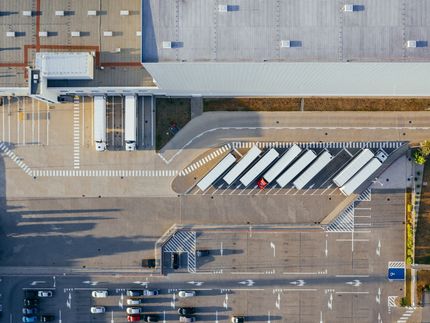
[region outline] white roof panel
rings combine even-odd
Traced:
[[[94,66],[93,65],[93,57],[90,53],[86,52],[43,52],[39,53],[36,53],[36,68],[40,70],[43,77],[50,79],[93,79]]]

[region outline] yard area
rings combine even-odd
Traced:
[[[175,134],[191,120],[191,99],[187,98],[156,98],[156,151],[160,150]]]
[[[303,111],[421,111],[430,110],[430,99],[415,99],[403,98],[399,99],[387,98],[303,98]],[[301,98],[222,98],[218,99],[204,99],[204,111],[297,111],[301,111]]]
[[[420,305],[421,305],[422,301],[422,296],[424,288],[425,289],[429,290],[430,288],[430,270],[421,270],[417,271],[417,299]]]
[[[415,238],[415,263],[420,264],[430,264],[430,186],[425,183],[430,183],[430,163],[428,160],[425,165],[423,177],[423,184],[421,194],[420,213],[419,215]]]

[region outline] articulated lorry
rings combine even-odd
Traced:
[[[136,96],[132,95],[127,95],[125,98],[125,147],[127,151],[132,151],[136,150],[137,144],[136,145],[137,127],[137,103]]]
[[[106,98],[103,96],[95,96],[94,99],[94,128],[93,132],[96,150],[97,151],[102,151],[106,150]]]

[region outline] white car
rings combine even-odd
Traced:
[[[37,295],[41,298],[52,297],[53,294],[52,291],[46,290],[47,291],[43,290],[45,291],[38,291]]]
[[[127,307],[126,311],[128,315],[129,313],[130,315],[134,314],[140,314],[142,311],[142,309],[137,307]]]
[[[108,296],[108,292],[107,290],[104,290],[100,291],[92,291],[92,297],[97,298],[106,298]]]
[[[105,313],[106,309],[104,308],[106,307],[100,306],[96,307],[91,307],[90,311],[91,311],[92,314],[98,314]]]
[[[130,298],[128,299],[127,300],[127,305],[138,305],[142,304],[142,299],[136,299]]]
[[[194,291],[188,291],[182,290],[178,292],[178,296],[181,298],[185,298],[192,297],[196,295],[196,292]]]

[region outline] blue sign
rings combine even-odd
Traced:
[[[404,280],[405,278],[405,269],[403,268],[389,268],[388,271],[388,279],[391,280]]]

